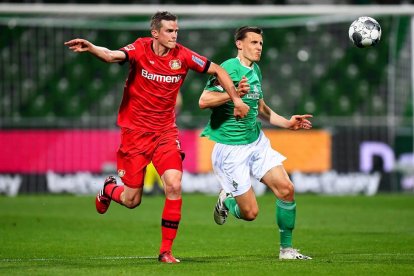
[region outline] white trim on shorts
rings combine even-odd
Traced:
[[[230,193],[234,196],[242,195],[248,191],[252,185],[251,180],[251,176],[260,181],[265,174],[272,168],[281,165],[284,160],[287,158],[272,148],[269,140],[261,130],[258,139],[250,144],[242,145],[230,145],[218,143],[215,144],[212,154],[213,169],[222,187],[226,193]]]

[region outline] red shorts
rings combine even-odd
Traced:
[[[121,129],[121,143],[117,153],[117,161],[118,175],[122,180],[125,185],[131,188],[142,188],[144,184],[144,179],[146,171],[146,166],[152,161],[159,175],[162,176],[166,170],[171,169],[182,171],[182,161],[184,158],[184,153],[181,149],[178,137],[178,130],[176,127],[163,132],[150,132],[135,130],[124,128]]]

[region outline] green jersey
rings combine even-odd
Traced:
[[[236,120],[233,114],[234,110],[234,103],[230,101],[220,106],[212,108],[212,113],[209,122],[201,134],[202,137],[208,137],[212,140],[222,144],[235,145],[249,144],[257,140],[262,125],[257,121],[258,109],[258,101],[263,98],[263,93],[261,87],[262,76],[259,66],[254,62],[252,68],[242,65],[238,58],[231,58],[220,65],[228,72],[236,87],[243,76],[247,77],[250,88],[250,92],[242,97],[243,102],[247,104],[250,108],[246,117]],[[226,93],[220,85],[215,77],[211,76],[207,82],[205,89],[210,91]]]

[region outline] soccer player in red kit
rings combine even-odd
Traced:
[[[106,212],[112,200],[129,208],[136,208],[141,202],[146,166],[152,161],[162,180],[166,197],[161,221],[162,239],[158,260],[162,262],[171,263],[180,262],[171,253],[172,245],[176,235],[181,216],[182,199],[181,194],[182,162],[184,155],[180,147],[174,109],[178,92],[189,70],[212,75],[216,75],[220,83],[229,94],[234,104],[234,116],[242,118],[247,115],[249,107],[242,102],[232,81],[224,69],[200,55],[177,43],[178,25],[176,16],[168,12],[158,12],[151,18],[151,37],[139,38],[134,42],[118,50],[110,50],[104,47],[97,46],[84,39],[74,39],[64,43],[74,52],[88,52],[107,63],[120,63],[129,62],[129,74],[125,84],[123,96],[119,111],[117,122],[121,130],[121,143],[117,153],[117,164],[118,174],[124,185],[117,185],[115,178],[111,176],[106,179],[103,188],[98,194],[95,201],[97,211],[102,214]]]

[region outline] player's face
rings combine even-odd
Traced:
[[[158,43],[164,47],[170,49],[172,49],[176,47],[177,38],[178,34],[178,25],[177,21],[170,21],[162,20],[161,22],[161,26],[160,30],[156,30],[153,34],[154,37],[157,38]]]
[[[247,60],[251,62],[255,62],[260,61],[263,45],[263,40],[262,35],[252,32],[248,32],[243,40],[240,40],[238,45],[237,45],[240,51],[241,49],[242,58]]]

